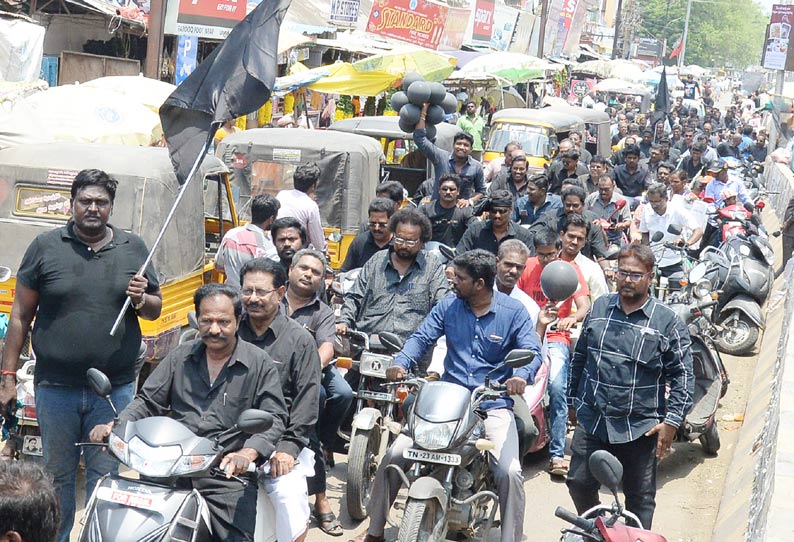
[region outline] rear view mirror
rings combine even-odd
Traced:
[[[98,396],[105,398],[109,398],[112,392],[112,386],[107,376],[101,371],[95,368],[89,368],[86,375],[89,385]]]
[[[262,410],[254,409],[247,409],[240,414],[237,423],[237,428],[244,433],[251,434],[261,433],[270,429],[273,424],[274,419],[271,414]]]
[[[11,276],[11,269],[7,267],[3,266],[0,266],[0,282],[4,282],[8,280]]]
[[[533,351],[525,349],[512,349],[507,355],[504,360],[504,363],[509,367],[513,369],[519,368],[529,364],[535,359],[536,355]]]
[[[378,334],[379,339],[381,344],[386,350],[390,354],[395,354],[402,350],[404,344],[402,340],[396,334],[388,332],[383,332]]]
[[[605,450],[597,450],[591,454],[588,464],[590,471],[593,475],[601,484],[609,489],[613,495],[617,498],[617,491],[623,476],[623,468],[621,463],[611,454]]]
[[[680,235],[682,231],[682,229],[679,225],[675,224],[670,224],[667,229],[668,233],[672,234],[673,235]]]
[[[442,255],[447,261],[453,261],[456,256],[456,250],[444,244],[439,243],[439,251]]]
[[[656,231],[651,238],[651,241],[655,243],[661,242],[664,237],[664,233],[660,231]]]

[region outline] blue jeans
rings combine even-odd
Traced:
[[[64,386],[38,385],[35,389],[35,398],[38,421],[41,430],[45,467],[53,478],[60,505],[60,524],[57,542],[68,542],[75,515],[75,485],[81,450],[74,443],[88,441],[90,432],[96,425],[108,423],[113,420],[113,412],[106,400],[97,396],[90,388],[76,388]],[[84,447],[82,451],[85,457],[86,477],[86,503],[101,476],[115,470],[119,462],[98,447]],[[134,382],[112,388],[111,400],[120,412],[131,402],[134,392]]]
[[[337,432],[350,410],[353,403],[353,392],[351,386],[340,374],[336,367],[332,366],[323,371],[320,394],[320,410],[317,429],[320,440],[325,448],[330,451],[340,453],[344,452],[344,447],[339,438]]]
[[[550,361],[548,390],[549,400],[549,414],[550,438],[549,451],[551,458],[560,458],[564,457],[566,438],[568,411],[567,402],[567,380],[570,357],[570,348],[567,344],[560,342],[547,342]]]

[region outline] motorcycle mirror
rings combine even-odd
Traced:
[[[706,276],[707,266],[706,264],[701,262],[696,265],[692,269],[689,274],[689,284],[696,284]]]
[[[450,261],[454,260],[456,256],[456,250],[444,244],[439,243],[439,250],[443,257]]]
[[[402,350],[404,344],[401,338],[395,334],[390,332],[383,332],[378,334],[381,344],[386,350],[390,354],[395,354]]]
[[[661,242],[664,237],[664,233],[660,231],[656,231],[651,238],[651,241],[655,243]]]
[[[669,226],[668,224],[667,232],[673,235],[680,235],[682,231],[682,229],[679,225],[675,224],[670,224]]]
[[[555,303],[568,299],[578,288],[579,282],[577,273],[573,266],[567,262],[560,260],[556,260],[546,265],[541,273],[540,280],[542,292],[550,302]]]
[[[504,362],[507,366],[513,369],[519,368],[529,364],[534,360],[536,355],[533,351],[525,349],[513,349],[505,356]]]
[[[597,450],[591,454],[588,463],[590,471],[599,483],[606,487],[610,490],[617,500],[617,491],[623,476],[623,469],[622,465],[617,458],[605,450]]]
[[[8,280],[11,276],[11,269],[7,267],[3,266],[0,266],[0,282],[4,282]]]
[[[247,409],[241,413],[237,421],[237,428],[244,433],[251,434],[261,433],[270,429],[273,424],[274,419],[271,414],[262,410],[254,409]]]
[[[110,397],[112,390],[112,385],[107,376],[101,371],[95,368],[89,368],[86,374],[88,382],[93,391],[99,396],[105,398]]]
[[[199,327],[195,311],[190,310],[187,315],[189,327],[190,327],[197,330],[200,328]]]
[[[765,203],[763,201],[759,201],[756,206],[759,210],[761,210],[765,207]]]
[[[773,232],[772,235],[774,237],[780,237],[782,234],[780,230]]]
[[[754,204],[752,202],[748,202],[744,204],[744,209],[748,211],[749,212],[753,212],[755,208]]]

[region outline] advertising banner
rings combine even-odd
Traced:
[[[495,4],[494,0],[476,0],[474,22],[472,36],[472,40],[479,41],[489,42],[492,35],[493,20],[495,8]]]
[[[580,0],[564,0],[563,2],[558,21],[558,29],[555,47],[555,52],[562,52],[565,45],[567,43],[578,4]]]
[[[509,48],[510,51],[524,54],[531,54],[535,52],[530,53],[530,43],[534,24],[537,17],[531,13],[525,11],[521,11],[517,20],[512,42]]]
[[[511,43],[519,10],[499,4],[494,11],[494,21],[490,43],[491,47],[499,51],[506,51]]]
[[[468,26],[471,10],[463,8],[454,8],[450,7],[448,10],[446,21],[439,46],[439,50],[459,50],[466,38],[466,33]]]
[[[358,20],[360,9],[360,0],[331,0],[331,9],[329,18],[329,22],[339,25],[348,26],[355,25]]]
[[[777,4],[772,6],[772,13],[768,30],[764,53],[763,67],[768,69],[781,70],[787,69],[787,60],[790,52],[792,23],[794,23],[794,5],[783,5]]]
[[[260,4],[260,0],[250,0],[243,2],[236,0],[168,0],[164,28],[165,34],[192,36],[221,40],[225,39],[233,27]]]
[[[438,49],[447,16],[448,6],[437,4],[424,0],[376,0],[373,5],[367,25],[366,30],[371,33],[377,34],[431,49]]]

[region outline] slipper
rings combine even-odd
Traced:
[[[344,532],[342,527],[334,513],[330,512],[321,514],[315,511],[314,515],[318,522],[318,526],[325,534],[336,537],[341,536],[345,533]]]

